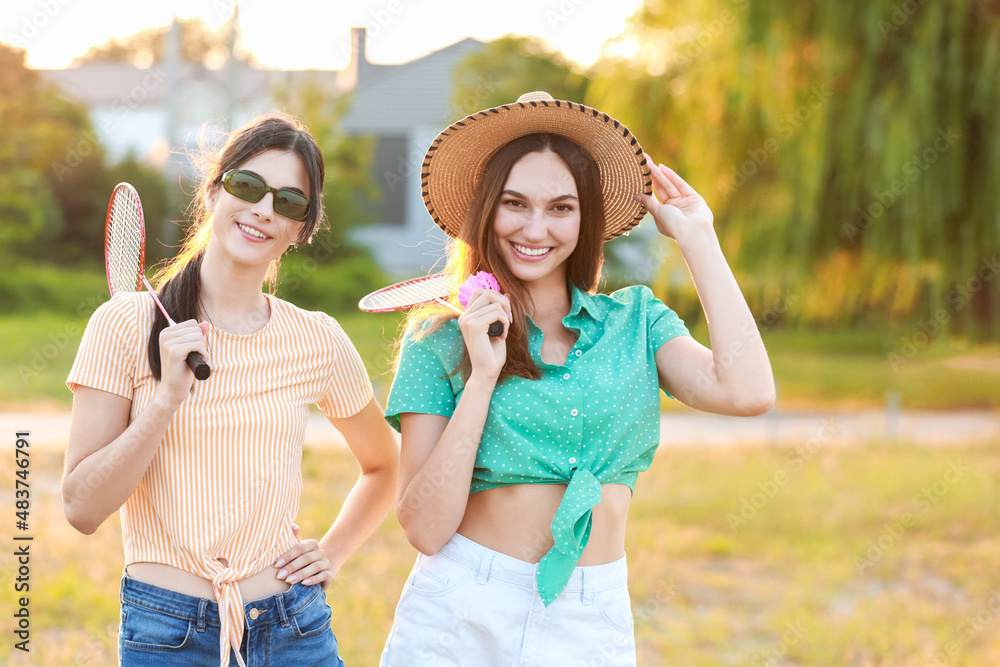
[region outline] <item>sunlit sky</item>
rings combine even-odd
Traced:
[[[262,66],[281,69],[342,69],[348,62],[351,26],[368,26],[367,56],[370,62],[390,64],[408,61],[470,36],[485,41],[510,33],[537,37],[583,66],[595,62],[605,41],[624,32],[626,19],[641,5],[641,0],[501,0],[487,3],[452,0],[268,0],[239,0],[243,47],[251,50]],[[125,37],[143,28],[168,24],[174,14],[180,17],[200,17],[213,27],[229,19],[234,0],[181,0],[149,3],[135,0],[5,0],[0,19],[0,41],[26,48],[29,67],[54,68],[69,66],[73,58],[84,54],[91,45],[100,44],[113,37]]]

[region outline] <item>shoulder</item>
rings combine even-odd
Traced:
[[[402,344],[404,348],[415,345],[432,349],[441,352],[449,351],[463,344],[462,334],[456,318],[448,318],[437,326],[434,318],[427,318],[409,324],[402,338]]]
[[[663,305],[648,286],[642,285],[632,285],[615,291],[609,294],[597,294],[592,297],[609,309],[629,312],[639,312],[647,310],[652,305]]]
[[[90,326],[109,330],[121,334],[137,331],[140,326],[149,326],[152,314],[151,310],[153,306],[151,297],[146,292],[120,292],[96,308],[90,319]]]

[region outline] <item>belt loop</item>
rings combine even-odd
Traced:
[[[484,551],[477,578],[477,584],[484,585],[488,582],[492,562],[495,552],[489,548]]]
[[[279,594],[274,597],[281,622],[281,626],[287,628],[290,624],[285,604],[285,598],[287,592]]]
[[[582,605],[587,606],[591,605],[592,593],[591,589],[592,587],[590,573],[586,568],[579,568],[582,580]]]
[[[205,632],[206,626],[207,608],[208,600],[203,598],[199,600],[198,614],[197,631],[201,633]]]

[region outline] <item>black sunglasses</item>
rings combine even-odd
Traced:
[[[228,170],[223,176],[222,183],[224,188],[227,192],[244,201],[255,203],[259,201],[269,192],[274,194],[273,208],[275,212],[296,221],[304,221],[308,216],[310,209],[310,199],[300,192],[286,188],[277,189],[269,186],[263,179],[252,173],[236,169]]]

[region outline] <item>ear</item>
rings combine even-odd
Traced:
[[[205,197],[205,205],[208,212],[213,212],[215,207],[219,189],[219,185],[211,185],[206,186]]]

